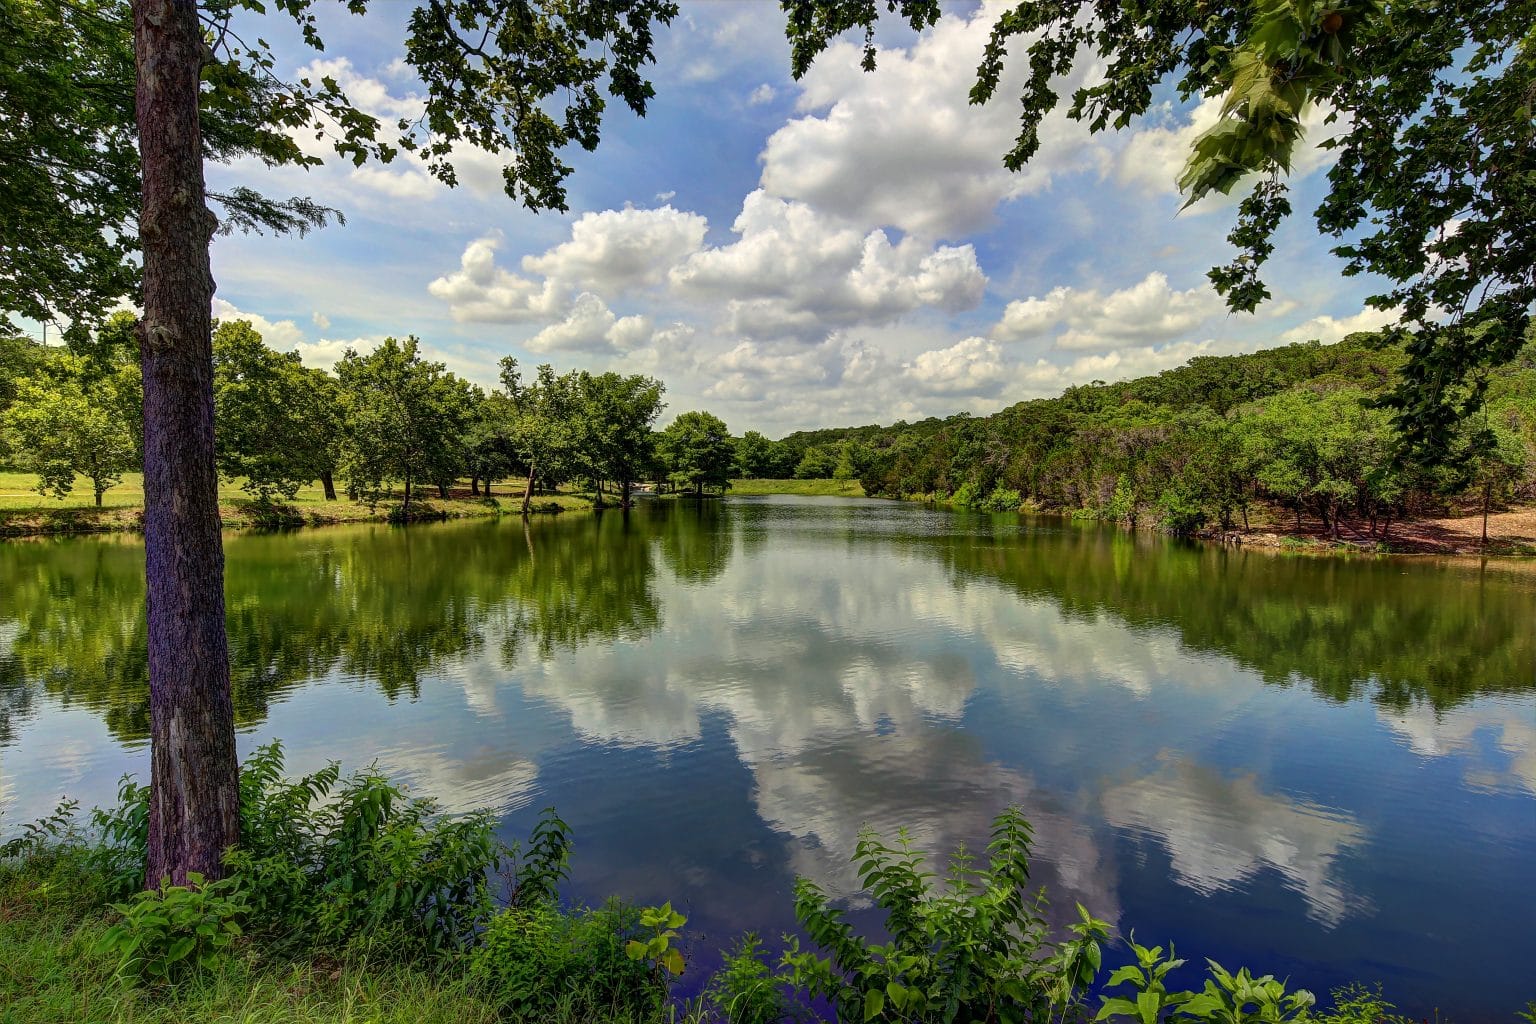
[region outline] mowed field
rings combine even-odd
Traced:
[[[809,479],[737,479],[731,481],[727,494],[732,496],[751,495],[784,494],[818,496],[864,497],[864,491],[858,480]]]
[[[122,482],[104,493],[102,507],[96,508],[89,480],[77,478],[73,491],[62,499],[37,493],[35,474],[0,470],[0,535],[15,535],[132,530],[142,527],[143,474],[124,474]],[[282,505],[278,520],[259,509],[237,481],[220,480],[219,490],[220,516],[226,526],[311,525],[385,520],[402,496],[398,492],[373,505],[348,500],[344,494],[336,501],[327,501],[318,482],[301,487],[293,502]],[[496,483],[489,498],[470,494],[468,481],[461,481],[451,490],[449,499],[441,499],[433,486],[415,492],[412,504],[421,514],[456,518],[494,515],[519,508],[524,484],[521,479]],[[534,505],[541,511],[590,509],[591,498],[577,493],[537,494]]]

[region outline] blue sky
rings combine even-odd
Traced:
[[[253,319],[272,344],[327,367],[349,346],[365,350],[387,335],[417,334],[433,358],[488,387],[504,354],[534,365],[655,374],[668,384],[668,414],[706,407],[734,429],[766,432],[992,410],[1077,383],[1155,373],[1198,355],[1238,352],[1311,337],[1329,341],[1383,320],[1361,306],[1372,282],[1347,278],[1308,218],[1325,188],[1326,152],[1311,145],[1296,163],[1296,210],[1266,276],[1276,297],[1256,315],[1229,315],[1204,278],[1206,268],[1225,259],[1234,203],[1218,199],[1181,214],[1174,182],[1191,138],[1214,116],[1214,105],[1163,103],[1129,131],[1095,136],[1057,114],[1045,123],[1041,153],[1018,175],[1000,165],[1017,125],[1018,70],[1008,74],[993,104],[972,108],[966,98],[993,11],[956,6],[934,31],[884,33],[879,71],[863,74],[853,42],[832,47],[800,83],[790,80],[781,11],[767,0],[684,1],[682,16],[660,35],[655,98],[645,119],[611,106],[597,153],[573,152],[568,214],[531,214],[501,192],[497,159],[466,150],[457,190],[439,185],[408,158],[359,169],[336,159],[312,171],[243,165],[209,168],[211,187],[245,183],[275,194],[305,194],[344,211],[348,221],[300,239],[234,235],[215,239],[216,313]],[[307,67],[337,76],[360,106],[391,119],[412,111],[421,87],[401,61],[405,3],[384,3],[362,19],[335,13],[323,20],[326,53],[307,52],[275,16],[259,26],[291,73]],[[1317,116],[1309,142],[1329,132]]]

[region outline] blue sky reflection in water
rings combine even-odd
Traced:
[[[1075,899],[1144,940],[1176,942],[1182,955],[1269,970],[1321,991],[1349,979],[1383,982],[1402,1007],[1466,1019],[1508,1014],[1528,999],[1536,920],[1536,572],[1529,563],[1386,559],[1316,559],[1198,547],[1051,520],[960,514],[868,500],[763,498],[521,522],[513,519],[394,529],[380,526],[228,537],[230,621],[242,750],[280,736],[296,772],[338,757],[354,768],[373,759],[454,810],[496,806],[514,838],[550,803],[576,828],[572,896],[671,900],[689,914],[698,978],[735,933],[750,926],[771,937],[792,926],[789,889],[797,872],[851,897],[858,886],[849,860],[861,822],[889,832],[905,824],[926,849],[983,844],[990,816],[1012,802],[1025,807],[1038,833],[1037,875],[1066,916]],[[61,793],[104,803],[121,771],[145,772],[141,550],[133,539],[107,538],[0,546],[0,831],[44,812]]]

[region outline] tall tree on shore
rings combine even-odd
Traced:
[[[622,375],[611,372],[595,375],[582,371],[580,378],[583,423],[582,452],[592,475],[599,482],[605,479],[617,484],[621,504],[628,505],[631,483],[644,477],[655,455],[652,426],[664,408],[664,384],[657,379],[641,375]]]
[[[402,342],[390,337],[367,356],[349,350],[336,367],[345,413],[341,459],[350,489],[377,500],[396,482],[403,483],[403,508],[407,513],[416,489],[423,483],[438,484],[455,476],[463,461],[463,439],[473,407],[466,399],[465,383],[444,370],[443,364],[421,359],[418,339],[411,337]]]
[[[1489,369],[1511,359],[1521,346],[1536,298],[1536,56],[1536,0],[1215,0],[1160,2],[1020,0],[1001,9],[980,59],[971,102],[991,101],[1009,62],[1027,63],[1020,133],[1002,162],[1018,171],[1038,152],[1042,120],[1061,105],[1057,85],[1078,63],[1102,62],[1106,69],[1073,92],[1065,112],[1094,132],[1127,126],[1153,108],[1160,86],[1172,85],[1180,97],[1221,100],[1219,121],[1196,140],[1179,186],[1191,203],[1212,192],[1244,194],[1230,239],[1238,254],[1208,275],[1233,310],[1251,311],[1270,294],[1258,275],[1291,208],[1286,179],[1309,110],[1322,110],[1338,133],[1328,195],[1315,213],[1318,229],[1334,238],[1347,275],[1374,274],[1389,284],[1367,303],[1399,318],[1384,334],[1409,353],[1389,402],[1407,447],[1423,462],[1454,458],[1456,425],[1482,405]],[[849,30],[863,30],[865,71],[876,67],[875,29],[884,7],[917,30],[935,24],[944,12],[939,0],[785,0],[794,76],[801,77],[833,40]]]
[[[327,373],[302,366],[298,352],[280,353],[269,348],[248,320],[221,322],[214,331],[214,379],[218,469],[227,479],[242,481],[242,487],[264,505],[278,498],[292,501],[300,485],[329,477],[335,464],[340,425],[336,401],[336,383]],[[335,498],[333,485],[327,498]]]
[[[658,442],[661,457],[674,480],[692,486],[700,496],[706,486],[726,488],[734,462],[735,450],[726,423],[708,412],[695,411],[682,413],[661,432]]]
[[[120,482],[123,473],[134,466],[136,453],[132,431],[112,393],[112,378],[93,378],[79,358],[67,356],[51,360],[32,375],[16,382],[13,401],[0,417],[0,423],[16,442],[22,462],[38,474],[37,491],[62,499],[72,491],[76,475],[90,480],[97,508],[103,505],[103,492]]]
[[[526,477],[521,512],[525,516],[530,513],[533,493],[540,482],[558,484],[577,474],[586,434],[579,374],[575,370],[558,376],[549,364],[539,365],[533,382],[524,382],[515,357],[504,357],[500,362],[501,395],[506,396],[511,419],[508,430],[513,452]]]

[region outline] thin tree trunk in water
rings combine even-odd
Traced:
[[[522,506],[522,515],[525,517],[530,514],[531,506],[531,500],[533,492],[536,473],[536,463],[530,463],[529,470],[524,492]]]
[[[321,477],[325,500],[330,501],[336,501],[337,497],[332,470],[327,469],[322,472]]]
[[[402,511],[408,510],[412,494],[412,485],[411,478],[407,475],[404,480],[404,495],[402,507]]]
[[[140,224],[143,259],[143,318],[139,326],[143,377],[145,526],[151,762],[146,884],[153,887],[166,877],[181,885],[192,871],[214,879],[223,875],[222,854],[239,839],[238,776],[224,611],[223,570],[214,451],[211,332],[212,279],[208,251],[215,220],[205,203],[198,102],[203,43],[195,0],[133,0],[137,122],[141,152],[143,195]]]
[[[1486,549],[1488,542],[1488,524],[1491,495],[1491,485],[1485,485],[1483,499],[1481,546]]]

